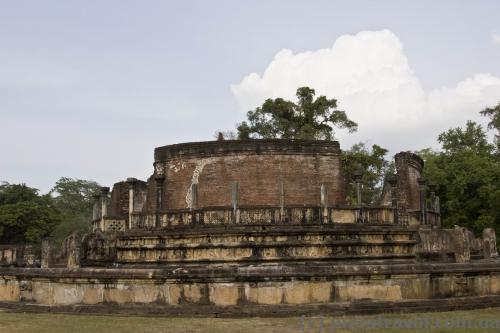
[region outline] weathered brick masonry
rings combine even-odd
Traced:
[[[345,204],[345,185],[340,165],[340,150],[337,142],[302,142],[267,140],[256,140],[254,141],[228,141],[204,143],[183,144],[156,148],[155,153],[155,166],[157,170],[163,167],[165,173],[163,207],[170,209],[181,209],[192,208],[191,193],[193,184],[197,185],[197,208],[231,206],[233,183],[238,182],[238,206],[278,206],[282,203],[287,206],[308,206],[320,204],[320,188],[323,183],[328,191],[328,205]],[[148,200],[148,209],[154,209],[154,200]]]

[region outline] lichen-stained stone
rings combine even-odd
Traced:
[[[133,303],[134,298],[132,292],[128,286],[124,286],[119,284],[112,288],[105,288],[103,294],[104,301],[108,303],[125,304],[129,303]]]
[[[494,274],[490,275],[490,279],[489,292],[492,294],[500,294],[500,276],[499,274],[493,275]]]
[[[32,289],[31,294],[34,302],[41,304],[51,305],[55,304],[54,299],[53,287],[53,283],[49,281],[32,281]]]
[[[489,258],[496,257],[498,256],[495,230],[491,228],[487,228],[483,230],[483,244],[484,258]]]
[[[470,247],[469,238],[467,234],[467,229],[460,227],[454,227],[453,232],[454,242],[453,242],[455,258],[456,262],[461,263],[470,261]]]
[[[469,290],[468,294],[475,295],[485,295],[489,294],[490,290],[490,280],[491,280],[490,276],[478,276],[475,278],[468,278],[468,282]]]
[[[334,213],[334,223],[353,223],[354,220],[355,222],[355,212],[354,210],[340,209],[335,209],[333,215]]]
[[[362,299],[387,300],[388,301],[402,300],[401,287],[398,285],[385,285],[375,284],[373,285],[353,285],[339,286],[336,291],[338,296],[338,301],[350,301]]]
[[[139,283],[130,285],[130,290],[132,297],[132,301],[135,303],[153,303],[157,301],[159,293],[158,292],[158,286],[152,284],[148,284]]]
[[[103,302],[103,288],[100,286],[96,284],[90,284],[88,285],[87,285],[83,292],[83,296],[82,301],[85,304],[98,304]]]
[[[289,304],[306,304],[310,302],[310,293],[311,285],[306,284],[298,282],[296,283],[287,283],[283,289],[285,302]]]
[[[401,286],[401,293],[403,299],[425,299],[430,298],[430,292],[429,275],[421,275],[409,274],[407,275],[399,275],[396,277],[391,277],[395,282]]]
[[[454,296],[454,286],[455,282],[453,276],[434,276],[430,275],[430,287],[431,293],[430,297],[437,297],[441,298]]]
[[[259,284],[255,289],[256,295],[251,294],[253,295],[249,298],[256,303],[266,305],[278,304],[282,303],[283,297],[283,287],[278,283],[273,285],[271,284]]]
[[[330,302],[332,289],[333,287],[331,282],[313,282],[315,283],[311,283],[310,294],[310,299],[309,299],[311,303],[326,303]]]
[[[19,301],[20,293],[19,285],[17,281],[15,280],[4,279],[0,279],[0,301],[14,302],[18,302]]]
[[[237,305],[239,296],[238,289],[238,284],[213,284],[209,286],[210,292],[210,302],[218,306],[224,306]]]
[[[56,284],[52,284],[53,300],[54,304],[61,305],[65,305],[80,304],[83,302],[83,298],[84,292],[83,287],[86,285],[78,284],[71,284],[60,283]]]
[[[168,287],[168,304],[173,305],[179,305],[181,302],[181,296],[183,292],[183,286],[179,284],[170,284]]]
[[[184,286],[183,284],[183,289],[184,301],[190,303],[201,303],[204,296],[203,290],[206,286],[203,284],[185,284]]]
[[[330,299],[332,284],[331,282],[314,282],[287,282],[282,285],[283,299],[285,303],[290,304],[305,304],[324,303],[328,303]]]

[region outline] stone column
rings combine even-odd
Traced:
[[[355,183],[356,189],[356,198],[358,209],[358,215],[357,222],[363,222],[362,200],[362,191],[361,193],[362,187],[362,181],[363,171],[360,165],[354,172],[353,175],[353,179]]]
[[[285,222],[286,217],[285,214],[285,201],[284,184],[283,180],[280,180],[279,182],[279,186],[280,204],[280,222]]]
[[[190,206],[191,214],[191,224],[194,225],[198,223],[199,219],[197,219],[197,215],[196,211],[195,211],[198,205],[198,185],[197,183],[193,183],[192,185],[191,183],[191,208]]]
[[[464,263],[470,261],[470,245],[469,238],[467,234],[467,230],[465,228],[456,226],[453,230],[453,245],[454,249],[453,250],[455,257],[455,261],[458,263]]]
[[[326,187],[325,184],[321,184],[320,191],[320,201],[322,220],[323,218],[323,223],[327,223],[328,221],[328,192]]]
[[[107,215],[108,196],[110,188],[108,187],[101,187],[101,197],[100,195],[101,203],[101,219],[100,228],[104,233],[105,229],[105,218]]]
[[[67,268],[71,269],[80,267],[80,252],[81,248],[80,247],[80,243],[78,235],[74,234],[69,237],[68,243],[67,256]]]
[[[394,225],[399,223],[398,205],[397,192],[397,178],[395,174],[388,176],[387,181],[390,187],[391,199],[391,205],[393,209],[393,221]]]
[[[100,194],[95,194],[92,196],[94,200],[93,209],[93,215],[91,223],[91,230],[94,231],[99,228],[101,216]]]
[[[487,228],[483,230],[483,251],[484,257],[485,259],[490,258],[494,258],[498,256],[496,241],[496,237],[495,230],[491,228]]]
[[[353,179],[355,183],[356,189],[356,197],[357,205],[360,206],[362,205],[362,191],[361,193],[362,187],[362,182],[363,170],[360,168],[358,168],[353,174]]]
[[[195,183],[191,185],[191,210],[195,210],[197,208],[198,204],[198,184],[196,184]]]
[[[155,177],[156,189],[156,207],[155,222],[155,226],[156,228],[161,227],[160,214],[161,211],[163,207],[163,198],[164,194],[163,192],[163,188],[165,177],[163,174],[161,175],[156,175]]]
[[[127,182],[129,187],[129,192],[128,199],[129,197],[128,217],[128,230],[132,229],[132,217],[134,210],[134,206],[135,186],[137,179],[135,178],[127,178]]]
[[[33,245],[29,244],[28,244],[24,246],[23,258],[24,264],[28,267],[34,267],[36,259],[35,254],[33,249]]]
[[[239,184],[237,181],[233,181],[235,182],[232,182],[231,191],[231,203],[233,211],[233,219],[235,223],[239,223],[238,205],[239,195]]]
[[[420,224],[423,225],[427,225],[427,213],[425,197],[425,192],[426,182],[423,178],[419,178],[417,181],[419,186],[420,207]]]
[[[94,221],[100,218],[100,212],[99,205],[100,195],[96,194],[94,195],[93,196],[94,202],[93,207],[93,211],[92,220]]]
[[[41,249],[41,268],[49,268],[52,264],[52,242],[50,238],[45,238],[42,240]]]

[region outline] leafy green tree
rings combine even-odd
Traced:
[[[237,126],[238,136],[239,139],[277,138],[290,139],[313,139],[334,140],[334,127],[347,129],[352,132],[357,130],[357,124],[353,121],[349,119],[344,111],[337,110],[337,101],[323,96],[315,97],[315,90],[308,87],[302,87],[297,89],[296,95],[298,100],[296,103],[279,98],[266,100],[263,105],[247,113],[247,117],[248,121],[244,121]]]
[[[4,183],[0,185],[0,243],[13,243],[38,242],[44,237],[51,235],[61,218],[59,210],[55,206],[54,202],[49,195],[39,195],[37,189],[31,188],[23,184],[14,184]]]
[[[375,144],[370,149],[363,143],[359,143],[354,145],[348,150],[342,152],[342,160],[344,176],[349,184],[347,201],[352,204],[356,204],[356,188],[353,179],[354,173],[359,170],[363,171],[361,180],[362,184],[362,201],[366,204],[373,204],[377,203],[382,191],[384,176],[389,173],[393,172],[394,167],[392,162],[388,161],[386,157],[388,150],[381,147]]]
[[[481,114],[482,115],[490,118],[490,123],[489,121],[488,128],[491,129],[496,129],[497,133],[495,138],[496,144],[497,154],[500,154],[500,103],[494,107],[490,108],[487,108],[480,112]]]
[[[494,107],[490,108],[487,108],[480,112],[482,116],[486,116],[491,118],[491,120],[489,124],[488,125],[489,128],[493,129],[493,128],[498,130],[499,132],[500,130],[500,103]]]
[[[439,135],[438,140],[442,146],[442,151],[437,152],[427,149],[419,152],[426,164],[424,175],[429,181],[439,185],[438,193],[441,200],[442,221],[445,226],[461,225],[469,228],[478,234],[486,227],[493,227],[500,233],[500,160],[496,154],[494,145],[488,142],[486,132],[478,123],[468,121],[465,128],[457,128],[451,129]]]
[[[56,183],[50,192],[54,200],[56,207],[62,212],[62,221],[58,226],[54,232],[54,237],[56,241],[61,241],[73,231],[80,231],[84,232],[88,230],[90,220],[92,216],[93,202],[94,202],[93,195],[99,193],[100,185],[94,181],[85,180],[62,177]]]

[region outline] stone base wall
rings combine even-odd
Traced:
[[[157,269],[23,269],[18,268],[0,269],[0,302],[16,302],[58,306],[64,305],[93,304],[156,304],[170,306],[195,306],[200,305],[225,306],[330,304],[363,300],[384,301],[395,301],[492,295],[500,295],[500,262],[483,262],[467,264],[351,265],[334,266],[328,265],[250,266],[227,267],[215,266],[186,266]]]
[[[98,265],[100,261],[121,265],[153,265],[173,263],[222,262],[228,263],[259,262],[317,261],[376,260],[411,260],[415,259],[416,231],[398,226],[338,225],[276,226],[247,226],[235,226],[231,228],[199,226],[187,229],[125,232],[118,234],[111,244],[100,243],[88,241],[84,251],[84,266]],[[103,247],[116,249],[113,257],[106,258],[101,255]]]

